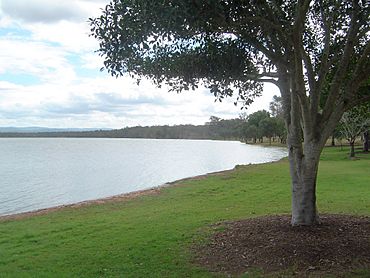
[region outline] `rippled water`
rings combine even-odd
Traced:
[[[285,156],[287,151],[283,148],[268,148],[243,144],[239,142],[227,141],[128,139],[89,139],[53,138],[15,138],[7,139],[1,138],[0,143],[0,215],[10,214],[105,197],[148,188],[186,177],[233,168],[236,164],[260,163],[277,160]]]

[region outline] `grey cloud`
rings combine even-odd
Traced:
[[[96,95],[92,98],[87,98],[76,95],[74,95],[65,103],[45,102],[36,107],[30,107],[14,105],[5,107],[0,107],[0,117],[4,119],[10,119],[14,120],[21,119],[26,119],[30,117],[44,119],[62,119],[67,117],[78,118],[91,115],[95,112],[109,113],[110,114],[117,117],[123,117],[131,119],[141,119],[143,122],[158,115],[152,111],[152,107],[170,107],[171,105],[163,98],[153,98],[146,96],[135,98],[137,99],[125,98],[115,93],[101,93]],[[146,108],[145,113],[141,111],[144,104]]]
[[[111,1],[109,0],[80,0],[83,2],[91,2],[105,4],[107,4]]]
[[[13,107],[9,108],[0,108],[0,117],[3,119],[15,120],[32,116],[38,116],[38,111],[33,110],[26,107]]]
[[[1,4],[3,12],[10,16],[24,21],[33,23],[37,22],[48,23],[57,22],[61,20],[80,20],[86,18],[85,12],[78,7],[73,1],[43,0],[2,0]]]
[[[144,104],[161,105],[165,105],[167,104],[165,100],[165,99],[157,97],[155,98],[150,98],[146,96],[140,96],[137,98],[132,98],[128,99],[116,94],[110,93],[100,93],[96,95],[96,96],[100,102],[105,104],[114,106],[119,105],[137,105]]]
[[[135,99],[127,99],[120,96],[116,94],[110,93],[99,93],[101,94],[96,94],[94,98],[92,99],[83,98],[78,96],[74,96],[68,103],[62,105],[54,103],[47,103],[42,105],[41,108],[44,112],[50,115],[74,115],[89,114],[96,111],[110,113],[121,116],[130,114],[138,108],[138,106],[147,104],[157,106],[165,106],[166,104],[165,100],[160,98],[155,98],[142,97]]]
[[[68,105],[48,104],[47,104],[41,108],[47,113],[50,114],[58,114],[69,115],[73,114],[75,115],[82,114],[86,114],[90,112],[92,110],[89,103],[85,102],[80,102],[74,101],[74,102],[68,104]]]

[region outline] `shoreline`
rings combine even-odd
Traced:
[[[160,194],[162,189],[172,187],[178,186],[182,182],[190,180],[204,179],[210,176],[218,175],[222,175],[226,173],[231,172],[240,167],[247,167],[245,166],[264,164],[271,163],[275,163],[285,158],[277,160],[263,163],[253,164],[235,165],[233,169],[224,170],[188,177],[165,183],[161,185],[152,187],[145,189],[124,193],[101,198],[93,199],[69,204],[61,205],[45,208],[5,215],[0,215],[0,223],[4,221],[11,220],[18,220],[27,218],[35,216],[44,215],[49,213],[71,208],[79,208],[92,205],[97,205],[123,201],[130,200],[143,196],[155,195]]]

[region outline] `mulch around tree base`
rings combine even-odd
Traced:
[[[276,276],[272,273],[285,273],[285,275],[298,277],[319,276],[331,274],[337,277],[356,269],[370,269],[370,217],[364,217],[344,215],[321,215],[322,224],[311,227],[291,227],[290,222],[290,216],[285,215],[281,216],[267,216],[233,222],[222,222],[211,227],[215,232],[206,243],[194,247],[195,257],[195,263],[213,272],[219,272],[234,275],[239,275],[259,268],[266,275]]]

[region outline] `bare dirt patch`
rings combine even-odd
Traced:
[[[213,272],[219,272],[237,276],[254,269],[259,269],[266,275],[278,276],[282,273],[289,276],[304,277],[320,277],[331,274],[336,278],[357,269],[370,269],[370,217],[363,217],[343,215],[321,215],[322,224],[311,227],[290,227],[290,216],[269,216],[233,222],[218,223],[212,227],[216,231],[223,227],[222,231],[215,232],[206,244],[194,247],[196,255],[195,263]]]

